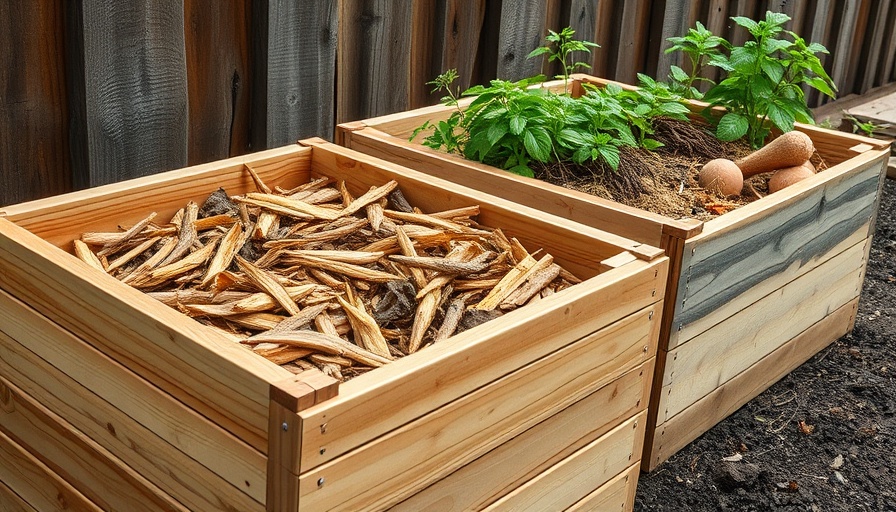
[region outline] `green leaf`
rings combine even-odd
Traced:
[[[731,18],[736,24],[740,26],[745,28],[752,33],[759,29],[759,24],[755,21],[747,17],[740,16],[736,16]]]
[[[810,43],[807,48],[808,52],[817,53],[830,54],[826,47],[821,44],[817,43]]]
[[[737,71],[741,73],[749,73],[753,70],[757,63],[758,55],[755,49],[746,47],[737,47],[732,50],[729,61],[728,62],[732,68],[730,71]]]
[[[748,120],[742,115],[734,113],[726,113],[719,121],[716,132],[718,139],[725,141],[731,141],[736,140],[744,136],[749,128]]]
[[[774,126],[783,132],[791,131],[793,128],[795,120],[794,114],[787,108],[774,103],[773,103],[768,106],[768,117]]]
[[[491,124],[486,132],[489,145],[493,145],[497,143],[502,137],[508,133],[508,126],[503,122],[496,122]]]
[[[508,169],[508,171],[518,175],[534,178],[534,173],[531,168],[525,165],[518,165]]]
[[[543,138],[537,130],[527,130],[523,132],[523,141],[526,151],[536,160],[542,162],[547,162],[550,158],[550,148],[551,150],[550,139],[545,132]],[[535,135],[539,133],[539,137]]]
[[[537,56],[549,53],[551,53],[551,48],[547,47],[538,47],[530,52],[527,56],[527,58],[531,58]]]
[[[763,71],[773,83],[778,83],[783,79],[785,71],[784,66],[776,60],[768,59],[762,59],[760,64]]]
[[[510,118],[509,125],[509,129],[511,134],[516,135],[520,135],[526,126],[527,122],[527,118],[517,115]]]
[[[617,147],[610,145],[604,145],[596,148],[603,160],[607,162],[614,171],[618,169],[620,161],[619,151]]]
[[[766,11],[766,23],[777,26],[782,26],[792,19],[791,17],[784,13],[779,13],[770,11]]]
[[[670,69],[671,73],[673,79],[680,82],[687,82],[690,78],[688,74],[681,68],[673,65]]]
[[[824,94],[832,98],[835,98],[835,93],[828,84],[829,83],[820,77],[811,77],[803,80],[812,87]]]
[[[655,139],[650,138],[646,138],[641,143],[642,147],[650,151],[653,151],[660,147],[664,146],[663,143]]]

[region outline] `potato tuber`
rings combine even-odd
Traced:
[[[740,169],[745,179],[757,174],[801,165],[809,159],[814,152],[814,146],[812,140],[804,132],[792,131],[784,134],[773,140],[761,148],[735,162]]]
[[[700,186],[708,191],[728,196],[731,195],[739,195],[743,187],[743,176],[739,168],[733,161],[726,159],[714,159],[704,165],[699,174],[698,181]]]
[[[776,171],[770,179],[768,185],[768,189],[769,193],[773,193],[804,179],[814,175],[813,171],[803,165],[797,165]]]

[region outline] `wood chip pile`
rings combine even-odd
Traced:
[[[87,232],[74,242],[76,256],[87,263],[206,324],[222,330],[257,353],[296,373],[314,367],[342,381],[570,286],[579,280],[556,264],[550,254],[529,254],[517,240],[475,222],[479,206],[426,214],[408,204],[394,180],[354,198],[343,184],[322,177],[290,190],[269,189],[250,168],[258,191],[231,197],[222,189],[212,193],[201,206],[191,201],[166,224],[157,224],[155,212],[122,232]]]

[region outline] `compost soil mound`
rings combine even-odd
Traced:
[[[721,196],[701,188],[698,183],[699,171],[706,162],[718,158],[737,159],[750,153],[752,149],[744,141],[728,142],[719,141],[704,124],[661,118],[655,122],[653,137],[664,145],[653,152],[642,149],[625,147],[620,148],[620,163],[616,171],[603,162],[592,162],[582,165],[566,162],[548,164],[535,168],[536,177],[550,183],[677,219],[691,218],[706,221],[750,203],[763,196],[767,190],[767,182],[772,173],[763,173],[746,180],[743,194],[739,196]],[[818,170],[823,170],[827,166],[816,153],[812,160]]]
[[[896,511],[896,318],[896,182],[888,179],[884,190],[854,330],[825,349],[648,474],[641,474],[635,504],[635,511]]]

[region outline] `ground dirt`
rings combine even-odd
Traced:
[[[635,505],[637,511],[896,511],[896,314],[896,182],[887,179],[882,200],[854,331],[839,339],[648,474],[641,474]]]

